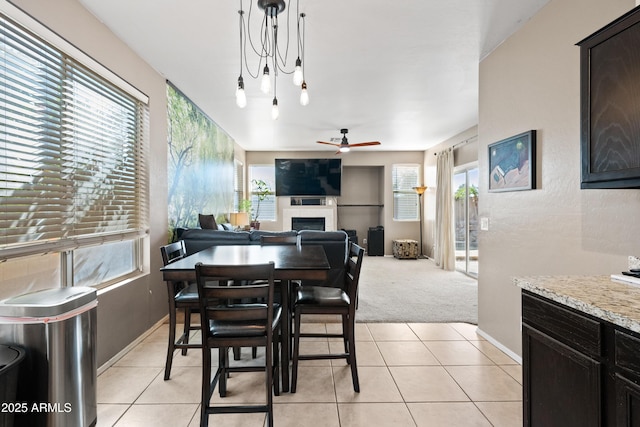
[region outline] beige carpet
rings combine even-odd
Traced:
[[[428,259],[413,260],[409,259],[400,260],[392,257],[378,257],[365,255],[361,273],[358,310],[356,316],[356,322],[464,322],[477,324],[477,281],[461,273],[445,271],[438,268],[432,260]]]

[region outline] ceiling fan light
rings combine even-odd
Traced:
[[[271,115],[273,120],[277,120],[279,116],[279,111],[277,98],[275,98],[274,97],[272,106]]]
[[[306,82],[303,81],[301,87],[302,88],[300,96],[300,103],[303,107],[309,104],[309,96],[308,94]]]
[[[271,90],[271,80],[269,74],[269,69],[267,65],[265,65],[261,82],[261,91],[266,94],[269,94]]]
[[[339,149],[340,152],[342,153],[346,153],[350,151],[350,147],[348,146],[341,146]]]
[[[298,56],[295,63],[295,67],[293,75],[293,84],[296,86],[300,86],[303,82],[304,78],[303,77],[302,65],[301,60]]]

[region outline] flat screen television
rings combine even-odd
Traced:
[[[276,196],[340,196],[341,192],[341,159],[275,159],[275,187]]]

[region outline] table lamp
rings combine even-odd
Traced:
[[[233,226],[237,228],[242,228],[247,225],[249,224],[248,213],[244,212],[239,212],[235,213],[230,213],[230,221]]]

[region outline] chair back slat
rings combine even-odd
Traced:
[[[269,245],[296,245],[300,243],[300,239],[299,235],[262,235],[260,239],[260,243],[264,246]]]
[[[208,315],[211,320],[236,321],[239,322],[248,321],[263,320],[267,319],[268,311],[267,305],[260,306],[257,304],[246,305],[240,304],[234,305],[221,305],[208,308]]]
[[[195,266],[201,314],[203,318],[203,333],[210,333],[207,328],[211,321],[238,322],[255,322],[257,327],[269,334],[272,328],[266,326],[273,322],[274,262],[266,264],[227,266],[218,266],[206,265],[199,263]]]
[[[161,252],[164,266],[176,261],[180,260],[186,256],[186,252],[185,248],[184,241],[180,240],[175,242],[161,247]]]
[[[249,298],[255,299],[260,298],[267,298],[269,290],[266,278],[264,283],[253,284],[249,285],[239,284],[229,286],[224,284],[217,284],[220,282],[208,282],[204,289],[207,298],[226,300]]]

